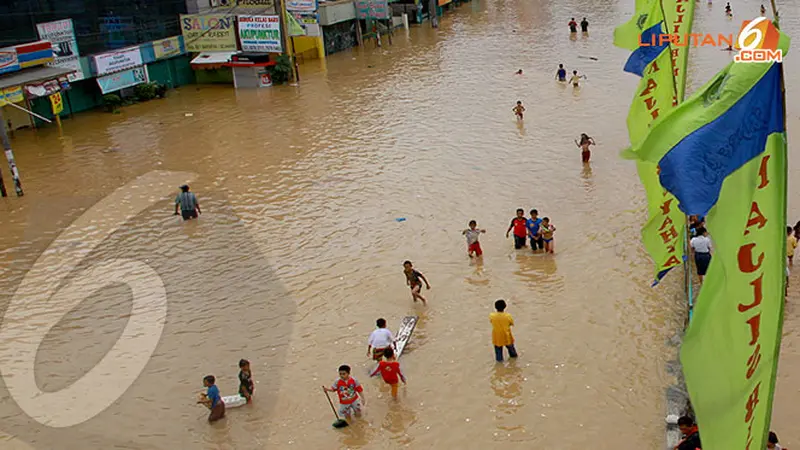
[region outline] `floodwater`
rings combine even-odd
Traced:
[[[666,343],[682,325],[681,273],[672,273],[657,289],[650,289],[651,267],[638,239],[646,208],[633,164],[616,156],[627,143],[625,119],[636,80],[620,71],[627,53],[611,46],[612,30],[633,8],[615,1],[600,8],[590,1],[475,1],[445,16],[438,31],[426,24],[395,33],[392,45],[355,50],[301,65],[301,85],[237,92],[228,86],[189,86],[170,92],[168,99],[127,107],[120,114],[86,113],[64,122],[64,130],[19,131],[13,142],[27,195],[1,201],[0,311],[10,309],[14,290],[64,293],[14,308],[13,333],[0,364],[0,443],[45,449],[126,448],[148,449],[377,448],[662,448],[665,389],[674,380],[665,369],[677,350]],[[394,330],[405,315],[420,315],[420,322],[401,361],[409,382],[394,403],[380,379],[367,379],[366,339],[378,317],[385,317]],[[786,445],[798,445],[797,374],[800,362],[797,310],[789,303],[774,424]],[[208,426],[205,409],[193,402],[206,374],[216,374],[223,395],[235,394],[238,359],[249,358],[257,384],[255,404],[229,411],[225,421]],[[366,389],[365,419],[344,430],[332,430],[333,415],[319,385],[333,383],[339,365],[347,363]],[[554,257],[515,251],[504,233],[517,207],[536,208],[558,227]],[[487,316],[497,298],[505,298],[513,315],[519,360],[495,365]],[[204,210],[199,221],[183,223],[171,214],[177,187],[189,180]],[[729,59],[729,53],[705,48],[691,56],[691,85],[696,87]],[[412,303],[400,266],[408,258],[431,280],[427,307]],[[734,31],[718,4],[710,9],[699,3],[695,31]],[[484,229],[482,264],[469,261],[461,232],[472,218]],[[558,62],[589,77],[578,91],[552,81]],[[583,167],[573,141],[583,131],[598,141],[590,166]],[[571,16],[590,18],[591,35],[570,41],[565,24]],[[7,372],[21,363],[36,380],[34,388]],[[103,364],[83,391],[69,389],[97,364]],[[511,109],[519,99],[527,106],[524,124],[516,123]],[[105,265],[109,260],[132,266],[121,275]],[[784,29],[800,28],[797,17],[788,14]],[[136,318],[148,322],[133,331],[125,328]],[[82,289],[65,289],[83,275]],[[790,128],[799,115],[790,102]],[[800,214],[790,195],[790,218]],[[758,12],[756,3],[734,7]],[[134,343],[119,350],[117,340]]]

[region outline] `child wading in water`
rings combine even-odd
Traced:
[[[510,358],[515,358],[518,356],[514,345],[514,339],[510,329],[514,324],[513,318],[510,314],[505,312],[506,306],[506,302],[501,299],[495,302],[496,312],[490,313],[489,318],[492,328],[492,342],[494,347],[496,362],[503,362],[503,347],[507,348]]]
[[[581,149],[582,162],[585,163],[589,162],[591,153],[590,148],[591,145],[595,145],[595,141],[591,137],[584,133],[581,133],[580,144],[576,139],[575,141],[576,145]]]
[[[239,395],[247,399],[247,403],[251,403],[254,390],[254,383],[252,379],[252,374],[250,368],[249,360],[241,359],[239,363],[240,371],[238,377],[240,382],[239,391]]]
[[[429,282],[422,273],[414,269],[411,261],[405,261],[403,265],[407,283],[411,290],[413,300],[415,302],[419,299],[424,304],[426,304],[426,299],[421,294],[422,283],[420,279],[424,281],[427,289],[431,289]]]
[[[521,101],[517,101],[516,105],[512,110],[515,114],[518,120],[523,120],[523,113],[525,110],[524,106],[523,106]]]
[[[482,250],[480,246],[479,240],[479,235],[487,231],[484,229],[477,229],[477,223],[475,220],[471,220],[468,225],[470,227],[461,233],[466,236],[467,244],[468,256],[473,258],[473,254],[479,258],[482,254]]]
[[[218,387],[215,384],[215,378],[213,375],[209,375],[203,378],[203,385],[207,388],[207,392],[201,396],[201,398],[198,403],[203,404],[210,409],[210,413],[208,417],[208,422],[211,423],[221,419],[225,416],[225,405],[220,395]]]
[[[554,240],[554,233],[557,229],[550,223],[550,219],[548,217],[544,217],[540,226],[539,230],[539,234],[543,241],[544,245],[545,253],[549,253],[553,254],[555,245]]]
[[[580,80],[581,78],[586,79],[586,75],[578,75],[578,74],[577,70],[574,70],[572,76],[569,81],[573,86],[575,88],[580,87]]]
[[[380,373],[384,381],[391,386],[391,394],[393,398],[397,398],[399,383],[400,379],[406,385],[406,381],[405,377],[401,371],[399,362],[395,359],[393,348],[387,348],[384,353],[385,361],[380,361],[379,364],[369,376],[372,377]]]
[[[512,219],[512,220],[506,234],[506,238],[508,238],[511,231],[513,228],[514,235],[515,249],[521,249],[526,246],[527,236],[527,221],[524,216],[524,210],[520,208],[516,212],[516,217]]]
[[[346,420],[351,420],[352,416],[361,417],[362,412],[362,408],[366,403],[366,399],[363,393],[363,388],[356,379],[350,376],[351,368],[347,365],[343,365],[338,368],[340,378],[333,383],[330,387],[322,386],[325,391],[337,393],[340,403],[339,414],[345,417]]]

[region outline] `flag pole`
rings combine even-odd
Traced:
[[[688,311],[688,321],[691,322],[694,307],[692,283],[690,252],[690,239],[691,235],[689,229],[689,221],[687,216],[683,230],[684,236],[683,252],[684,258],[683,264],[684,270],[684,277],[685,291],[687,299]],[[674,75],[674,65],[671,65],[673,90],[674,94],[674,107],[677,107],[683,100],[683,94],[679,92],[677,81]],[[663,4],[663,0],[658,0],[662,15],[665,28],[667,25],[667,16]],[[669,45],[670,57],[670,61],[673,61],[672,56],[672,42],[670,41]],[[687,53],[688,51],[688,41],[687,43]]]
[[[782,61],[780,64],[780,77],[781,103],[783,115],[783,138],[784,140],[782,149],[784,162],[783,167],[784,183],[782,195],[782,210],[784,214],[784,223],[787,222],[786,217],[788,198],[787,200],[788,174],[787,126],[786,105],[786,96],[784,70]],[[781,343],[783,334],[784,312],[784,308],[786,299],[788,276],[784,280],[784,303],[779,309],[780,313],[776,333],[776,340],[774,360],[778,363],[780,356]],[[775,389],[777,380],[777,371],[770,380],[770,391],[772,395],[768,396],[767,403],[767,410],[769,411],[768,422],[765,428],[767,430],[771,429],[771,423]],[[776,4],[776,0],[770,0],[772,10],[774,18],[774,25],[780,31],[779,16]],[[787,259],[785,256],[782,265],[784,273],[786,271]]]

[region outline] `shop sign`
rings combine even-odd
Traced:
[[[61,93],[57,92],[49,96],[50,102],[51,102],[52,110],[53,114],[56,115],[60,114],[63,110],[63,102]]]
[[[160,59],[170,58],[182,54],[180,47],[179,36],[168,38],[152,42],[155,58]]]
[[[18,103],[24,101],[24,96],[23,91],[21,86],[16,86],[7,88],[3,89],[0,89],[0,103],[4,102],[13,103]]]
[[[242,51],[249,52],[261,52],[282,53],[280,26],[280,16],[238,16],[239,39],[241,43]]]
[[[237,50],[236,41],[236,36],[234,26],[234,16],[222,14],[189,14],[185,15],[180,15],[180,20],[184,44],[187,52],[232,52]]]
[[[307,12],[313,12],[318,9],[316,0],[286,0],[286,8],[288,11]]]
[[[0,74],[5,73],[12,72],[20,70],[20,67],[15,47],[9,47],[0,49]]]
[[[387,0],[356,0],[356,6],[359,20],[374,19],[383,20],[390,17],[388,11],[389,9]]]
[[[145,66],[141,66],[96,78],[97,83],[102,93],[105,94],[150,81],[149,80],[148,73]]]
[[[93,57],[98,76],[104,75],[129,69],[135,67],[143,65],[143,61],[139,47],[135,47],[101,54]]]
[[[52,45],[54,60],[50,65],[74,70],[74,72],[67,75],[69,80],[73,82],[85,79],[79,59],[79,51],[74,31],[72,19],[65,19],[63,20],[37,24],[37,28],[40,39],[49,41]]]

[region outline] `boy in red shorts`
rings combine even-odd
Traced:
[[[399,382],[401,379],[405,385],[406,383],[406,379],[401,371],[399,363],[394,356],[394,353],[391,347],[384,350],[384,356],[387,361],[380,361],[379,366],[369,375],[372,377],[380,373],[384,381],[391,386],[391,393],[393,398],[397,398]]]
[[[487,231],[484,229],[477,229],[477,223],[475,220],[471,220],[468,225],[470,229],[466,229],[461,233],[466,236],[468,249],[468,255],[470,258],[473,257],[473,253],[479,258],[482,254],[482,250],[480,246],[479,240],[479,235]]]

